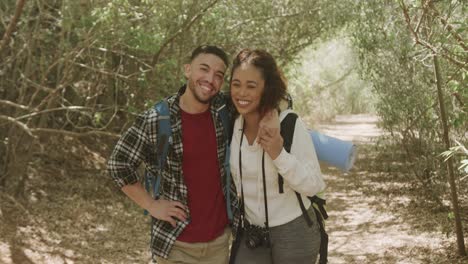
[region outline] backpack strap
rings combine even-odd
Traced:
[[[159,114],[158,122],[158,126],[157,147],[156,145],[158,156],[158,169],[162,170],[166,161],[166,158],[168,154],[169,144],[172,133],[170,121],[170,114],[168,102],[165,98],[155,105],[155,109]]]
[[[284,142],[283,145],[284,149],[290,154],[294,134],[296,121],[298,117],[296,113],[288,113],[285,118],[281,122],[281,128],[280,132]],[[297,192],[295,192],[302,212],[305,219],[309,227],[313,225],[313,223],[308,214],[302,199],[301,195]],[[285,193],[283,188],[284,182],[283,177],[278,173],[278,177],[279,193]]]
[[[172,134],[170,120],[170,114],[168,102],[165,98],[154,105],[154,110],[158,113],[157,130],[157,143],[156,147],[157,165],[158,172],[156,176],[151,174],[149,171],[145,171],[145,187],[148,192],[156,199],[159,195],[159,189],[161,182],[161,174],[165,164],[168,153],[170,139]],[[147,211],[144,213],[147,214]]]
[[[325,220],[328,219],[328,215],[325,209],[326,201],[326,200],[321,198],[317,195],[314,196],[309,198],[313,204],[317,205],[317,209],[320,211],[321,215]]]
[[[226,175],[226,204],[228,219],[233,221],[233,215],[231,205],[231,196],[230,185],[231,181],[230,162],[230,142],[232,134],[231,121],[231,117],[229,111],[224,103],[218,110],[219,117],[221,120],[224,132],[226,145],[226,150],[225,154],[224,167]]]
[[[297,114],[293,113],[288,113],[285,118],[281,121],[281,124],[280,133],[284,141],[283,146],[285,150],[289,153],[291,149],[294,134],[296,119],[298,118]],[[278,175],[278,179],[279,191],[280,193],[284,193],[284,189],[283,188],[284,182],[283,178],[279,173]]]

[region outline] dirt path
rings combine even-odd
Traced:
[[[379,173],[366,171],[366,165],[372,162],[373,145],[376,138],[383,133],[376,127],[377,117],[362,115],[356,116],[338,116],[334,123],[321,125],[317,129],[328,135],[355,142],[358,146],[360,152],[358,160],[350,173],[345,174],[335,169],[327,168],[323,170],[328,186],[327,193],[329,216],[327,223],[330,238],[329,251],[329,263],[454,263],[468,263],[461,260],[449,260],[444,256],[450,241],[439,231],[429,227],[429,231],[422,231],[413,227],[414,219],[407,221],[399,212],[389,207],[389,198],[385,191],[386,185],[397,185],[402,183],[394,182],[379,182]],[[393,197],[391,203],[400,203],[402,207],[410,205],[411,199],[401,192],[399,195]]]

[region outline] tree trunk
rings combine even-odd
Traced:
[[[464,243],[464,238],[463,231],[459,209],[458,201],[457,188],[454,175],[453,161],[451,158],[447,160],[448,175],[451,192],[451,196],[453,209],[455,217],[455,226],[456,230],[457,240],[459,255],[466,256],[466,251]],[[442,82],[438,60],[437,55],[434,54],[433,60],[434,64],[434,70],[437,88],[438,98],[440,109],[441,118],[443,129],[443,137],[447,151],[450,147],[449,128],[447,122],[446,112],[444,103],[442,87]]]

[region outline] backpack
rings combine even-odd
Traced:
[[[328,219],[328,215],[325,209],[326,200],[322,198],[317,195],[307,197],[311,201],[318,223],[321,236],[321,242],[319,251],[320,255],[319,263],[323,264],[327,263],[328,247],[328,235],[325,229],[325,220]],[[285,150],[289,153],[291,150],[296,121],[298,117],[298,115],[294,113],[288,113],[285,118],[281,121],[281,125],[280,132],[282,137],[284,141],[283,146]],[[302,197],[297,191],[296,194],[301,210],[306,221],[310,228],[313,224],[303,202]],[[278,173],[278,178],[279,192],[282,193],[284,192],[283,187],[284,182],[282,176]]]
[[[157,161],[156,165],[157,171],[157,175],[153,175],[149,170],[145,170],[144,185],[147,192],[151,194],[154,199],[159,198],[159,190],[161,183],[162,174],[172,139],[172,132],[171,128],[169,104],[168,104],[167,98],[158,102],[153,106],[158,115],[157,140],[156,151]],[[229,164],[230,158],[230,139],[232,133],[229,110],[225,104],[218,109],[219,117],[221,121],[224,132],[226,143],[226,147],[224,167],[226,172],[226,183],[229,187],[231,180],[230,166]],[[227,186],[227,193],[226,200],[228,219],[231,220],[233,219],[231,204],[231,197],[230,188]],[[144,214],[147,215],[148,213],[145,209]]]

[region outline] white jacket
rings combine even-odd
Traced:
[[[302,120],[297,118],[290,154],[283,149],[278,157],[273,161],[265,151],[265,173],[268,203],[269,225],[271,227],[288,223],[302,214],[297,198],[294,191],[302,194],[305,207],[309,208],[311,203],[306,196],[312,196],[323,190],[326,186],[322,176],[312,140]],[[263,148],[255,141],[251,146],[245,137],[242,143],[242,179],[245,203],[246,217],[249,223],[264,227],[265,217],[262,172],[262,158]],[[239,166],[239,148],[242,131],[243,117],[239,116],[235,121],[231,145],[230,166],[239,197],[241,193]],[[284,177],[284,193],[279,193],[278,178],[278,172]],[[285,110],[278,115],[281,122],[291,110]]]

